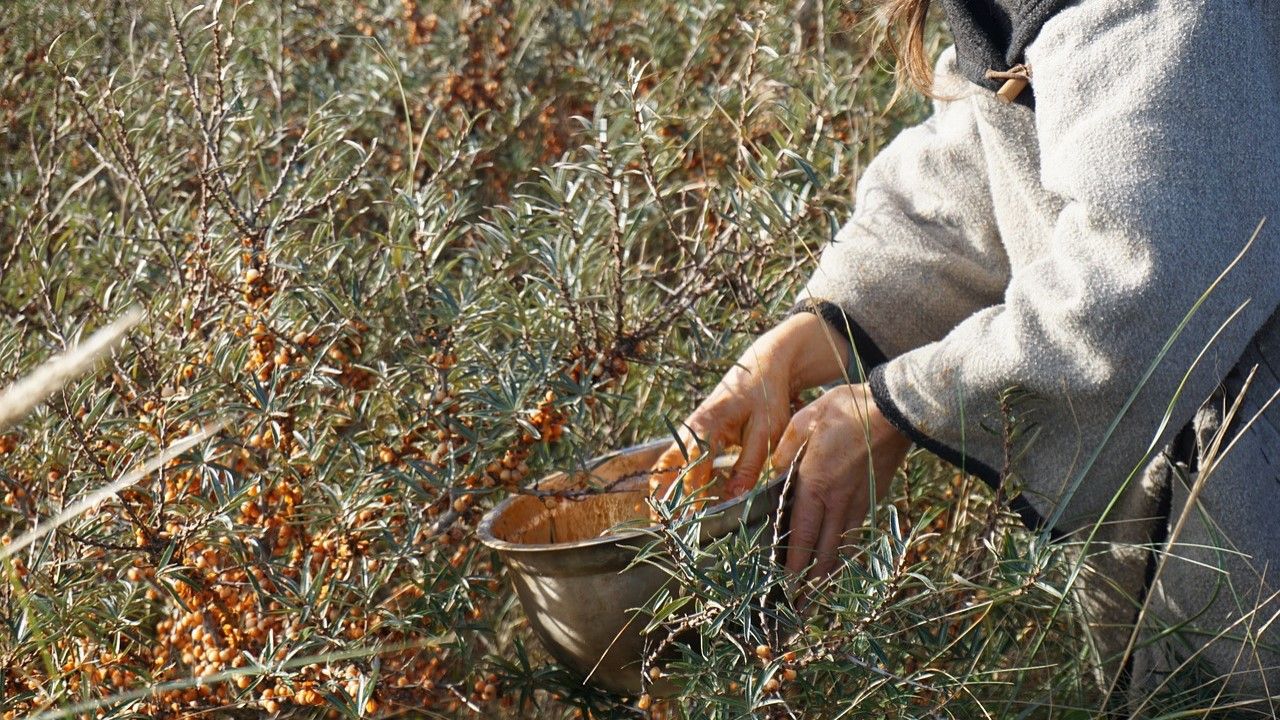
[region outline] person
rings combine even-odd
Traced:
[[[1271,404],[1280,380],[1280,3],[1237,0],[1085,0],[1080,1],[944,0],[941,4],[955,40],[933,69],[931,118],[898,134],[870,163],[858,183],[852,217],[826,247],[792,314],[755,341],[684,423],[685,440],[741,448],[733,482],[750,486],[767,462],[797,468],[786,564],[812,582],[837,569],[844,536],[862,523],[913,443],[1004,491],[1029,527],[1080,547],[1089,560],[1077,590],[1096,636],[1100,663],[1149,692],[1189,667],[1208,667],[1234,691],[1260,695],[1277,683],[1275,571],[1280,549],[1274,514],[1280,503],[1280,413]],[[927,1],[897,0],[910,25],[917,59]],[[1193,621],[1197,630],[1134,636],[1133,627]],[[831,386],[794,416],[788,402],[798,391]],[[658,465],[689,461],[672,445]]]

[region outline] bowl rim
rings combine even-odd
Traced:
[[[500,539],[493,534],[493,525],[507,508],[522,497],[517,492],[504,499],[486,513],[476,527],[476,536],[485,546],[502,553],[532,554],[554,550],[559,551],[607,545],[648,536],[659,526],[654,524],[625,531],[576,541],[559,543],[517,543]],[[759,483],[751,490],[707,508],[699,513],[703,519],[724,513],[766,492],[784,480],[788,473],[780,473],[763,484]],[[640,452],[671,443],[670,439],[659,439],[619,449],[591,459],[586,463],[586,469],[590,470],[621,455]],[[565,471],[561,471],[534,481],[538,483]]]

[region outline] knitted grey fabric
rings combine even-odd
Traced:
[[[888,359],[869,375],[873,393],[882,412],[920,444],[992,483],[1014,483],[1029,511],[1023,515],[1072,537],[1105,519],[1103,554],[1164,534],[1154,521],[1165,501],[1177,519],[1197,476],[1160,452],[1193,417],[1203,431],[1224,414],[1207,403],[1229,373],[1242,378],[1254,364],[1280,365],[1280,347],[1258,342],[1280,324],[1272,315],[1280,296],[1280,2],[1090,0],[1064,8],[1045,23],[1024,54],[1031,66],[1036,110],[1005,104],[961,78],[949,51],[939,63],[936,111],[926,123],[903,132],[869,165],[859,184],[854,215],[824,253],[801,298],[836,303]],[[1212,632],[1240,623],[1248,592],[1265,594],[1267,565],[1280,561],[1280,536],[1265,510],[1280,502],[1278,422],[1266,412],[1212,471],[1175,547],[1216,537],[1241,551],[1212,557],[1229,574],[1187,561],[1168,562],[1148,613],[1172,622],[1194,617]],[[1144,589],[1143,564],[1129,557],[1103,567],[1092,589],[1107,622],[1133,614]],[[1191,651],[1224,674],[1247,664],[1236,686],[1256,688],[1270,659],[1224,640]],[[1259,373],[1245,405],[1256,413],[1280,382],[1274,373]],[[1027,434],[1009,461],[1002,396]],[[1170,665],[1152,654],[1181,657],[1166,643],[1135,665],[1149,679]],[[1264,218],[1271,218],[1243,258],[1194,311],[1197,301],[1247,244]],[[1128,633],[1117,623],[1105,644],[1122,651]],[[1214,588],[1223,576],[1239,586],[1229,602]],[[1267,614],[1249,621],[1255,631],[1273,619]]]

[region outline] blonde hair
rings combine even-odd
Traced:
[[[907,84],[926,94],[930,93],[932,82],[932,68],[924,46],[925,30],[930,0],[884,0],[884,7],[889,23],[888,44],[897,58],[899,70]]]

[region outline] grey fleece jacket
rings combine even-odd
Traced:
[[[904,131],[869,165],[858,186],[854,216],[825,250],[801,298],[841,308],[880,410],[917,443],[993,484],[1007,483],[1028,522],[1074,538],[1100,519],[1109,524],[1101,537],[1116,544],[1097,557],[1096,605],[1106,624],[1135,618],[1136,603],[1147,597],[1175,622],[1191,616],[1239,631],[1245,604],[1213,590],[1215,578],[1275,585],[1261,576],[1267,564],[1280,561],[1280,531],[1262,507],[1280,508],[1278,418],[1263,406],[1279,382],[1271,371],[1260,373],[1250,391],[1259,422],[1242,427],[1231,461],[1220,464],[1204,489],[1185,537],[1226,539],[1239,552],[1207,569],[1190,562],[1169,562],[1158,588],[1146,588],[1152,560],[1120,546],[1161,540],[1182,511],[1198,460],[1167,451],[1183,427],[1202,432],[1223,420],[1226,379],[1243,377],[1252,364],[1280,368],[1280,343],[1262,342],[1280,328],[1280,169],[1280,3],[1260,0],[1082,0],[1054,14],[1025,49],[1036,108],[1005,104],[961,75],[950,50],[938,64],[935,112],[924,124]],[[1222,673],[1238,648],[1194,649],[1185,652],[1214,661]],[[1175,662],[1166,646],[1137,663],[1154,674]],[[1116,627],[1101,642],[1116,653],[1129,635]],[[1007,420],[1024,430],[1015,443],[1005,442]],[[1255,235],[1249,251],[1198,303]]]

